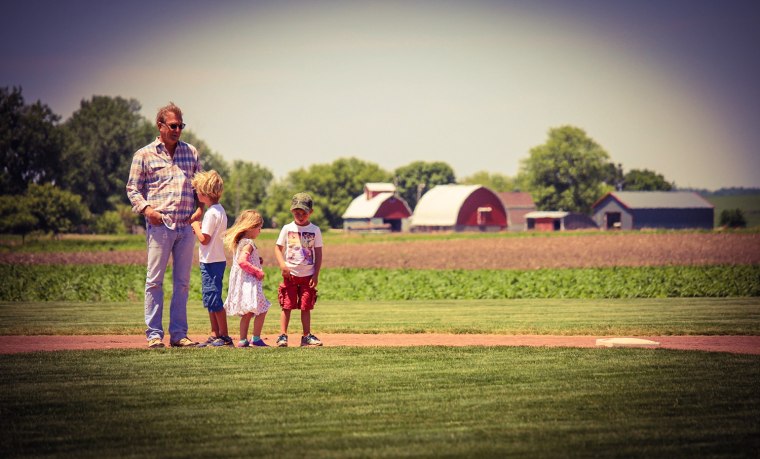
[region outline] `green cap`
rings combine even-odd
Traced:
[[[310,195],[306,193],[298,193],[293,196],[291,203],[291,207],[290,210],[299,209],[306,211],[311,211],[313,203],[312,199]]]

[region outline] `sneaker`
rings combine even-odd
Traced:
[[[171,342],[171,347],[193,347],[197,346],[198,343],[195,342],[186,337],[184,337],[177,341],[173,342]]]
[[[233,339],[229,336],[221,336],[220,338],[224,343],[224,345],[235,348],[235,345]]]
[[[236,347],[242,348],[246,347],[250,347],[251,344],[250,343],[247,339],[243,339],[238,342],[238,346]]]
[[[276,344],[279,347],[287,347],[288,345],[288,336],[285,334],[283,334],[278,337]]]
[[[263,339],[259,339],[258,341],[252,341],[250,345],[253,347],[269,347],[264,341]]]
[[[151,348],[164,348],[165,346],[161,340],[160,338],[153,338],[148,341],[148,347]]]
[[[213,343],[217,338],[214,336],[209,336],[206,342],[202,343],[199,343],[196,347],[202,348],[205,347],[212,345]]]
[[[214,340],[210,343],[207,345],[214,347],[218,347],[225,346],[226,344],[226,342],[220,337],[216,338],[214,338]]]
[[[301,341],[301,346],[322,346],[323,344],[316,336],[310,333],[306,336],[302,336]]]

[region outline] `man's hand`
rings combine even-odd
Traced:
[[[163,221],[162,214],[149,206],[145,208],[145,209],[143,214],[148,222],[152,225],[156,226],[163,225]]]

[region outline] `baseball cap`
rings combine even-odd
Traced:
[[[308,211],[312,209],[313,202],[311,196],[306,193],[298,193],[293,196],[291,203],[291,207],[290,210],[299,209],[303,210]]]

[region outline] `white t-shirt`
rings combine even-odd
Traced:
[[[323,246],[322,238],[320,229],[312,223],[305,226],[299,226],[294,222],[284,225],[278,237],[276,245],[285,247],[284,253],[284,257],[286,265],[290,270],[291,274],[298,277],[306,277],[314,275],[315,249]]]
[[[226,261],[223,243],[223,237],[227,227],[227,216],[222,206],[218,203],[209,207],[204,214],[201,226],[201,232],[210,236],[212,240],[206,245],[200,244],[199,249],[199,261],[203,263],[210,263]]]

